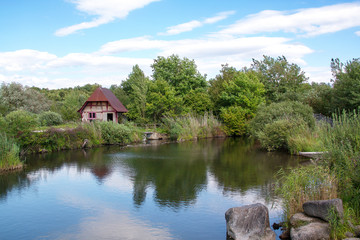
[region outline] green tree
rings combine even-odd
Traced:
[[[321,83],[312,83],[311,85],[311,89],[307,91],[304,95],[304,97],[303,102],[307,104],[313,108],[315,114],[316,113],[320,113],[326,116],[330,117],[333,111],[334,111],[333,102],[333,88],[329,85],[331,84]]]
[[[60,109],[60,113],[61,113],[63,119],[67,121],[76,121],[80,119],[80,114],[77,112],[85,102],[87,100],[88,96],[85,95],[85,94],[78,90],[73,90],[75,91],[70,92],[65,98]]]
[[[305,74],[298,65],[293,63],[289,63],[285,57],[283,56],[276,59],[268,56],[262,56],[265,58],[261,61],[253,59],[253,63],[251,69],[255,71],[259,74],[260,81],[264,84],[266,92],[267,101],[272,102],[276,102],[286,100],[300,100],[302,92],[301,85],[307,81],[308,79]]]
[[[135,65],[132,70],[128,77],[122,84],[122,88],[130,100],[126,108],[130,111],[126,115],[131,119],[137,120],[141,122],[145,121],[145,113],[146,109],[147,95],[149,84],[149,78],[145,76],[144,72],[140,68],[138,65]]]
[[[191,111],[199,115],[203,115],[207,112],[212,112],[213,106],[213,104],[208,93],[205,89],[201,89],[199,88],[194,90],[190,90],[184,97],[184,103],[188,108],[188,112]]]
[[[147,97],[146,110],[146,114],[148,118],[155,122],[159,122],[163,116],[167,115],[170,116],[177,116],[183,112],[183,99],[176,95],[176,90],[165,81],[163,80],[157,80],[150,82]]]
[[[175,89],[177,95],[185,96],[190,90],[194,90],[198,88],[202,88],[204,89],[207,87],[206,76],[202,76],[197,69],[197,67],[194,60],[190,60],[186,58],[180,59],[180,57],[176,55],[172,55],[166,58],[159,56],[154,62],[151,66],[153,71],[153,79],[158,80],[162,79]]]
[[[215,107],[214,108],[216,113],[220,114],[220,117],[225,125],[224,130],[229,135],[243,135],[247,133],[247,128],[249,120],[253,117],[259,104],[264,103],[264,85],[259,80],[255,72],[251,71],[239,71],[234,68],[224,64],[218,76],[214,79],[210,81],[211,86],[209,90],[211,98],[214,102]]]
[[[351,110],[357,109],[360,105],[360,58],[358,58],[348,62],[344,64],[338,59],[332,59],[331,63],[331,67],[334,78],[334,102],[336,107],[340,110],[342,109]]]
[[[11,111],[20,110],[20,109],[34,113],[39,113],[43,111],[46,111],[50,109],[51,101],[45,97],[46,96],[34,88],[25,87],[18,83],[13,82],[9,84],[2,83],[0,90],[0,100],[1,98],[0,109],[2,114],[5,115]]]

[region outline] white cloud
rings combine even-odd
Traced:
[[[72,0],[78,10],[87,14],[96,16],[98,17],[89,22],[85,22],[67,27],[62,28],[56,31],[55,34],[57,36],[65,36],[76,32],[83,29],[87,29],[96,27],[100,25],[108,23],[116,19],[124,19],[132,11],[136,9],[142,8],[149,4],[161,0],[134,0],[130,1],[126,0],[105,0],[107,1],[99,0]]]
[[[180,24],[173,26],[168,27],[166,32],[164,33],[159,33],[159,35],[176,35],[184,32],[188,32],[191,31],[196,28],[201,27],[205,24],[213,24],[217,22],[225,19],[231,15],[235,13],[235,11],[228,11],[226,12],[221,12],[216,15],[216,16],[209,18],[208,18],[203,21],[201,21],[195,20]]]
[[[356,34],[356,35],[360,37],[360,31],[358,31],[354,33]]]
[[[275,32],[280,31],[296,33],[305,36],[314,36],[322,34],[331,33],[358,26],[360,26],[360,5],[359,1],[354,3],[350,3],[340,4],[316,8],[302,9],[294,11],[278,11],[266,10],[257,14],[251,15],[222,30],[220,33],[225,34],[235,35],[254,34],[268,32]]]
[[[329,83],[332,78],[332,74],[330,68],[328,67],[304,67],[303,69],[306,74],[307,77],[309,77],[309,82],[322,83],[322,82]]]

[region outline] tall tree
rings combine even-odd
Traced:
[[[166,58],[159,56],[154,62],[151,66],[153,71],[153,76],[152,76],[155,81],[161,79],[167,82],[170,86],[174,87],[177,95],[183,96],[187,94],[190,90],[194,90],[200,88],[204,89],[207,87],[206,76],[202,76],[198,70],[194,60],[190,60],[186,58],[180,59],[180,57],[176,55],[172,55]]]
[[[176,92],[174,87],[170,86],[169,83],[163,80],[158,80],[150,82],[148,93],[147,95],[146,114],[152,121],[157,122],[161,121],[161,118],[166,115],[171,116],[176,116],[182,113],[184,109],[183,104],[183,100],[180,96],[176,96]]]
[[[331,59],[331,67],[334,79],[334,99],[335,105],[339,110],[344,109],[348,110],[352,110],[356,109],[360,107],[360,58],[354,59],[344,64],[338,59]]]
[[[262,56],[265,58],[261,61],[253,59],[253,63],[251,69],[255,71],[259,74],[260,81],[264,84],[266,92],[266,97],[269,102],[276,102],[286,100],[300,100],[302,91],[301,85],[307,81],[308,79],[305,74],[298,65],[293,63],[289,63],[285,57],[283,56],[276,59],[268,56]]]
[[[128,97],[129,99],[129,103],[127,107],[129,111],[127,114],[130,119],[134,119],[142,122],[145,121],[145,116],[147,96],[148,89],[150,80],[145,75],[138,65],[135,65],[132,70],[128,77],[122,84],[122,88]]]

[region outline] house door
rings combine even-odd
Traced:
[[[107,121],[113,121],[113,113],[108,113],[107,116]]]

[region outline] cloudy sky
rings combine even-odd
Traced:
[[[51,89],[98,83],[105,87],[115,84],[120,84],[130,73],[133,65],[138,64],[149,77],[152,73],[150,66],[157,56],[167,56],[174,54],[195,60],[200,72],[207,75],[207,79],[214,77],[225,63],[240,69],[251,64],[253,58],[262,59],[263,54],[275,57],[283,55],[291,62],[298,64],[306,72],[310,82],[329,82],[331,77],[329,65],[331,58],[339,58],[343,62],[360,57],[360,1],[318,0],[269,1],[265,0],[250,1],[234,0],[56,0],[0,0],[0,82],[17,82],[30,86],[44,87]]]

